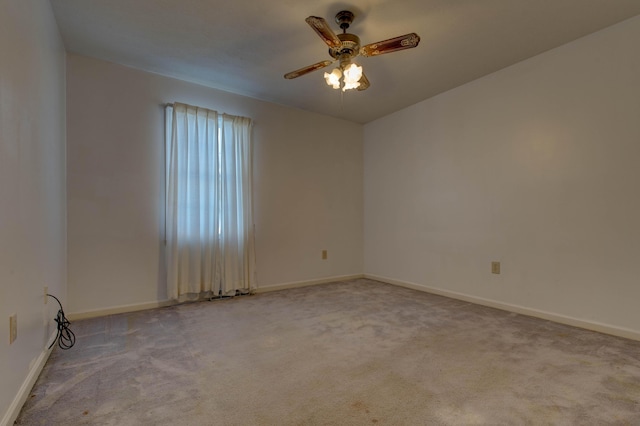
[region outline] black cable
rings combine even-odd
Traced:
[[[57,340],[59,347],[64,350],[70,349],[75,343],[76,338],[75,335],[69,328],[70,323],[65,316],[62,305],[59,299],[51,294],[47,294],[47,296],[54,298],[58,303],[60,307],[59,311],[54,319],[57,324],[57,334],[54,340],[48,348],[50,350]]]

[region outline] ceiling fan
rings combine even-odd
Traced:
[[[393,38],[361,46],[359,36],[345,32],[354,20],[354,13],[345,10],[336,13],[335,20],[343,32],[337,36],[322,17],[310,16],[305,20],[327,45],[329,49],[329,55],[334,59],[321,61],[316,63],[288,73],[284,75],[284,79],[293,79],[328,66],[339,60],[339,66],[330,73],[324,73],[326,83],[336,89],[342,88],[342,90],[355,89],[361,91],[367,89],[370,85],[369,81],[363,72],[361,67],[352,62],[352,59],[358,56],[370,57],[416,47],[421,39],[415,32]]]

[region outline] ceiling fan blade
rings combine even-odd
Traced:
[[[322,61],[288,73],[284,75],[284,79],[293,79],[314,71],[325,67],[332,64],[335,61],[327,60]]]
[[[310,16],[304,20],[311,26],[311,27],[323,40],[329,47],[334,48],[340,47],[342,43],[341,41],[329,26],[325,20],[320,17]]]
[[[416,47],[420,41],[420,37],[415,33],[411,33],[405,35],[382,41],[366,45],[361,48],[360,53],[362,56],[369,57]]]
[[[363,73],[359,81],[361,83],[360,84],[357,88],[358,91],[362,91],[367,89],[370,85],[370,83],[368,79],[364,73]]]

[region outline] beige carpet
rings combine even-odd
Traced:
[[[367,280],[356,280],[243,297],[230,300],[196,303],[76,322],[71,327],[77,334],[77,345],[68,351],[54,350],[18,419],[20,425],[408,425],[592,425],[615,424],[640,425],[640,343]]]

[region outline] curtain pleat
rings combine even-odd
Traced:
[[[251,136],[252,122],[249,118],[231,116],[203,108],[178,103],[167,107],[167,172],[166,251],[168,296],[173,299],[192,298],[209,292],[215,295],[232,293],[236,290],[251,290],[255,288],[255,262],[252,208],[252,169]]]

